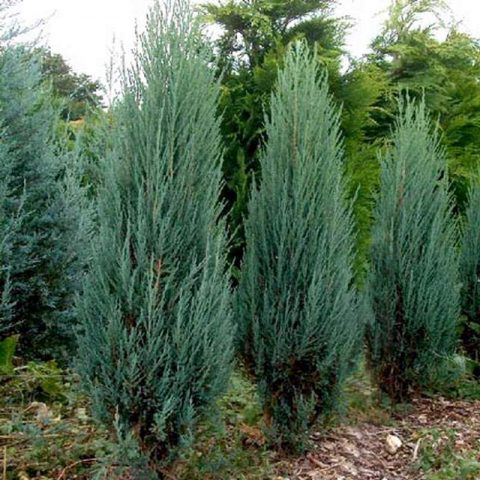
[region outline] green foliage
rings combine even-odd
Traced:
[[[113,120],[111,111],[104,111],[100,109],[94,109],[84,118],[81,121],[68,123],[74,132],[73,136],[75,140],[75,147],[81,155],[83,161],[82,184],[88,188],[93,196],[101,182],[101,167],[102,161],[106,154],[112,147],[112,126]]]
[[[232,255],[237,264],[241,258],[244,245],[243,218],[246,212],[250,182],[253,175],[260,175],[259,162],[260,146],[265,135],[264,108],[268,108],[268,104],[277,76],[277,70],[282,67],[286,49],[292,41],[303,39],[316,47],[317,62],[328,69],[331,84],[335,84],[334,91],[340,93],[340,72],[344,24],[332,17],[333,2],[329,0],[278,0],[274,1],[260,0],[249,2],[230,0],[220,4],[210,3],[204,6],[205,21],[213,24],[223,32],[215,45],[218,70],[222,85],[220,108],[223,114],[222,133],[226,150],[224,157],[223,170],[226,183],[224,196],[231,211],[229,225],[234,237]]]
[[[417,98],[424,98],[433,118],[438,122],[443,133],[442,142],[447,149],[449,164],[449,173],[457,202],[461,209],[465,203],[469,184],[476,171],[480,157],[480,85],[478,81],[480,74],[480,45],[478,40],[458,30],[458,26],[452,26],[443,20],[445,16],[445,3],[438,0],[396,0],[392,5],[389,16],[382,33],[372,42],[373,54],[368,59],[388,76],[390,86],[390,94],[382,97],[378,103],[379,111],[373,115],[377,125],[374,129],[376,137],[386,137],[393,119],[391,115],[386,115],[382,112],[395,113],[396,103],[392,94],[400,89],[408,89],[410,96]],[[446,28],[448,33],[444,41],[439,40],[435,34],[439,26]],[[436,16],[436,22],[425,26],[425,15]]]
[[[456,340],[456,327],[459,311],[458,264],[455,248],[456,232],[452,217],[452,205],[448,190],[445,154],[440,146],[437,132],[432,132],[423,102],[417,108],[411,100],[400,106],[400,113],[388,153],[383,157],[380,187],[375,213],[370,270],[367,287],[373,313],[373,318],[367,329],[370,365],[382,390],[395,401],[405,401],[413,388],[420,388],[429,382],[447,357],[454,352]]]
[[[427,473],[422,477],[428,480],[473,480],[477,479],[480,472],[480,464],[474,452],[459,452],[456,446],[458,433],[451,429],[444,431],[434,428],[430,428],[419,432],[423,441],[420,451],[420,457],[417,463],[418,468]]]
[[[339,130],[339,116],[329,97],[326,77],[319,78],[318,65],[304,44],[297,44],[287,55],[284,71],[279,74],[277,91],[271,98],[271,115],[267,122],[267,143],[261,159],[262,181],[252,192],[246,224],[246,250],[238,292],[239,347],[248,367],[257,378],[261,400],[271,430],[269,439],[278,446],[296,449],[304,448],[305,435],[315,418],[331,411],[343,380],[354,364],[362,330],[356,294],[352,287],[353,221],[343,193],[343,154]]]
[[[292,1],[278,0],[273,2],[269,0],[256,0],[252,2],[240,2],[233,0],[229,0],[221,5],[207,4],[203,7],[209,20],[219,24],[222,28],[223,32],[218,44],[223,62],[223,66],[231,66],[235,70],[247,65],[254,68],[263,64],[265,58],[282,37],[288,37],[286,41],[307,37],[306,40],[311,43],[328,38],[332,40],[337,27],[324,18],[327,13],[331,13],[332,1],[328,0],[296,0]],[[232,57],[235,52],[241,54]]]
[[[383,97],[390,87],[387,77],[381,69],[367,61],[356,61],[342,78],[343,86],[341,96],[343,102],[342,119],[342,128],[345,138],[346,155],[347,163],[346,174],[349,190],[349,198],[354,199],[353,207],[356,231],[356,256],[355,263],[356,279],[359,284],[363,284],[367,271],[371,232],[372,213],[379,176],[379,166],[377,152],[381,140],[371,135],[370,131],[376,127],[377,104]]]
[[[480,97],[480,49],[478,41],[445,22],[445,3],[438,0],[396,0],[391,3],[389,15],[380,34],[371,44],[373,53],[353,63],[341,79],[342,90],[334,95],[344,102],[342,125],[345,134],[350,196],[355,199],[354,210],[357,227],[357,259],[356,263],[357,281],[363,284],[368,265],[368,253],[371,240],[371,226],[375,192],[378,188],[379,168],[376,152],[387,141],[397,113],[399,92],[407,89],[411,97],[425,100],[427,107],[443,134],[441,140],[448,152],[450,187],[455,196],[457,209],[462,210],[466,201],[468,187],[480,161],[480,121],[478,104]],[[436,31],[439,27],[446,28],[448,35],[441,41]]]
[[[2,384],[8,389],[11,403],[20,402],[46,401],[51,402],[65,401],[68,395],[68,389],[70,385],[64,385],[64,378],[68,375],[57,364],[54,360],[46,362],[41,362],[31,361],[21,366],[13,367],[4,373]]]
[[[45,480],[56,480],[60,478],[92,479],[98,464],[96,457],[107,456],[112,448],[106,433],[96,425],[88,414],[88,404],[85,398],[79,394],[77,377],[71,372],[62,370],[52,362],[40,363],[31,362],[27,365],[16,367],[14,375],[0,381],[0,442],[2,465],[6,470],[2,478],[10,480],[21,478],[41,478]],[[41,387],[47,385],[48,392]]]
[[[257,393],[255,386],[244,372],[238,369],[233,371],[230,381],[230,387],[226,394],[219,401],[220,408],[227,424],[238,424],[242,423],[251,426],[256,426],[260,423],[262,416],[262,410],[261,410]]]
[[[480,400],[480,385],[475,376],[478,372],[478,364],[467,357],[459,354],[454,354],[446,359],[442,366],[442,375],[440,379],[432,385],[428,387],[425,393],[432,396],[440,395],[443,397],[454,399],[464,399],[468,401]]]
[[[462,245],[460,261],[461,295],[462,310],[465,320],[463,324],[462,339],[464,348],[469,356],[476,362],[480,362],[480,255],[480,187],[476,181],[471,189],[468,204],[465,215],[463,232],[462,233]]]
[[[39,64],[32,56],[31,52],[22,47],[8,47],[0,52],[0,141],[1,145],[0,212],[1,255],[0,262],[0,290],[2,294],[2,306],[0,320],[0,333],[2,337],[20,333],[19,351],[29,357],[50,357],[54,354],[65,359],[73,339],[74,319],[72,309],[73,297],[79,286],[78,282],[81,271],[79,256],[82,247],[78,230],[80,222],[79,213],[68,198],[63,179],[70,175],[62,163],[65,159],[59,145],[52,140],[58,114],[51,107],[51,96],[42,84]]]
[[[234,370],[231,378],[230,387],[224,396],[219,401],[219,416],[207,419],[200,428],[200,434],[197,441],[178,464],[172,473],[180,480],[222,480],[226,479],[245,480],[261,480],[267,478],[276,478],[274,464],[274,453],[268,449],[261,429],[262,421],[262,414],[255,386],[240,370]]]
[[[62,104],[61,119],[74,121],[86,116],[90,108],[101,106],[101,97],[99,93],[101,87],[100,82],[92,80],[88,75],[75,73],[60,54],[53,53],[48,49],[37,49],[36,54],[41,58],[42,72],[42,76],[46,81],[51,83],[52,91],[53,95],[59,99],[64,105]]]
[[[220,217],[221,161],[219,121],[216,116],[219,89],[209,65],[210,53],[203,45],[197,23],[183,0],[177,0],[162,8],[157,1],[149,13],[146,32],[140,36],[133,67],[124,75],[123,99],[114,112],[113,150],[104,161],[104,176],[98,190],[98,215],[99,231],[92,245],[93,259],[83,295],[78,306],[84,332],[80,338],[79,371],[92,401],[95,415],[111,427],[116,422],[118,442],[135,440],[154,470],[174,456],[178,448],[190,441],[195,421],[211,408],[220,393],[226,388],[231,365],[233,328],[230,312],[230,293],[225,261],[226,237]]]
[[[42,398],[47,398],[50,400],[64,400],[66,393],[66,387],[63,382],[64,372],[60,369],[55,361],[53,360],[46,362],[28,362],[24,367],[20,367],[23,378],[28,378],[28,382],[24,380],[24,392],[28,392],[37,399],[40,392]]]
[[[14,370],[13,359],[17,345],[18,341],[18,335],[14,335],[6,338],[0,342],[0,375],[7,375],[12,374]]]

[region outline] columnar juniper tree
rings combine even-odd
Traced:
[[[29,50],[23,47],[4,47],[0,53],[0,154],[1,158],[0,177],[0,232],[1,236],[0,287],[4,302],[0,317],[0,337],[20,333],[20,345],[23,353],[31,357],[49,357],[53,354],[65,354],[66,347],[73,339],[73,298],[80,272],[76,251],[82,247],[76,243],[78,220],[67,206],[61,179],[63,167],[53,140],[54,129],[57,121],[57,114],[51,106],[51,96],[41,82],[41,66]]]
[[[14,305],[11,293],[11,273],[12,239],[19,225],[24,221],[23,200],[23,195],[20,195],[14,208],[10,207],[9,194],[10,196],[9,186],[11,179],[13,165],[12,159],[5,144],[0,144],[0,251],[0,284],[1,288],[0,295],[0,342],[3,338],[14,334],[16,329],[18,320],[14,320],[14,314],[13,309]],[[0,139],[2,135],[0,132]]]
[[[445,155],[439,144],[438,133],[432,130],[423,102],[418,107],[408,100],[400,105],[400,112],[393,134],[391,149],[382,160],[381,182],[375,213],[368,291],[374,316],[367,329],[370,364],[381,388],[394,401],[406,401],[413,389],[420,388],[433,379],[444,359],[454,351],[456,326],[459,310],[458,263],[455,248],[455,226],[451,216],[452,206],[447,184]]]
[[[140,36],[134,64],[124,78],[124,97],[116,112],[115,146],[107,164],[103,186],[99,187],[99,232],[94,244],[93,262],[79,307],[84,333],[80,339],[80,372],[93,401],[94,413],[110,426],[116,423],[123,436],[132,435],[154,469],[170,458],[178,446],[189,437],[194,420],[209,408],[226,386],[231,365],[233,332],[230,309],[230,295],[225,262],[226,241],[219,200],[221,181],[219,121],[216,112],[219,88],[209,64],[209,52],[204,48],[196,21],[185,1],[177,0],[162,8],[157,1],[148,14],[146,32]]]
[[[469,195],[469,201],[465,216],[460,264],[460,271],[462,288],[461,290],[462,312],[465,317],[464,327],[462,333],[462,339],[464,347],[468,355],[478,363],[475,369],[476,374],[480,375],[480,339],[480,186],[477,180],[471,188]]]
[[[305,45],[298,43],[287,54],[284,70],[279,74],[276,92],[272,95],[270,116],[266,121],[267,142],[261,158],[262,179],[261,186],[253,188],[246,225],[246,250],[238,292],[239,343],[247,368],[256,376],[272,443],[282,448],[297,450],[304,448],[309,426],[319,415],[330,412],[342,381],[355,362],[363,325],[359,319],[357,297],[353,287],[352,268],[353,254],[352,215],[344,196],[343,155],[339,129],[339,114],[334,107],[328,93],[327,79],[321,75],[314,58]]]

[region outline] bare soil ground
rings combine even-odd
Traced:
[[[237,376],[231,391],[222,402],[220,427],[206,424],[200,430],[198,440],[188,454],[165,472],[167,480],[467,480],[480,480],[480,400],[454,400],[439,396],[417,399],[395,413],[379,405],[374,390],[362,379],[347,395],[350,399],[345,416],[337,425],[312,434],[313,447],[308,454],[298,458],[288,458],[267,449],[261,427],[261,412],[255,398],[255,387]],[[108,434],[97,426],[90,416],[88,402],[71,387],[72,378],[50,369],[36,367],[10,381],[0,382],[0,480],[91,480],[98,472],[112,447]],[[124,480],[135,478],[127,473],[113,474],[114,468],[107,466],[100,478],[107,480]],[[387,449],[387,436],[395,437],[402,443],[393,454]]]
[[[290,478],[298,480],[345,480],[349,479],[372,480],[417,480],[426,478],[455,460],[468,458],[470,463],[480,460],[480,402],[452,401],[441,397],[434,399],[419,399],[414,401],[409,413],[395,414],[393,426],[384,426],[368,422],[353,426],[340,426],[326,436],[319,435],[314,450],[293,464]],[[395,454],[387,452],[387,435],[394,435],[402,441],[402,445]],[[468,470],[462,477],[451,479],[470,478]],[[473,472],[471,478],[480,478],[480,473]]]

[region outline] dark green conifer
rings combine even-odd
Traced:
[[[270,439],[276,446],[297,450],[302,448],[309,428],[317,417],[330,411],[335,402],[339,388],[355,361],[362,333],[362,322],[358,315],[358,303],[352,276],[353,246],[352,215],[344,194],[343,166],[343,151],[339,128],[339,114],[329,97],[326,77],[319,72],[318,65],[306,46],[300,43],[291,48],[286,58],[284,70],[279,74],[277,88],[271,99],[271,115],[266,121],[267,142],[261,158],[262,182],[252,193],[246,225],[246,250],[238,292],[239,345],[247,366],[256,377],[267,421],[270,425]]]
[[[375,213],[368,290],[374,318],[367,329],[370,364],[380,387],[394,401],[405,401],[414,389],[419,389],[434,380],[447,356],[454,352],[459,308],[458,263],[455,249],[456,231],[451,215],[452,205],[447,183],[445,154],[439,144],[438,132],[432,130],[423,102],[418,106],[407,100],[401,107],[393,135],[391,148],[382,161],[381,182]]]
[[[113,153],[106,159],[103,184],[98,187],[98,211],[99,233],[93,244],[93,260],[79,308],[84,332],[80,339],[79,371],[92,400],[95,414],[108,425],[118,425],[119,440],[133,438],[155,469],[174,454],[180,445],[189,438],[195,420],[210,408],[227,383],[232,359],[232,326],[230,308],[230,293],[225,261],[226,243],[224,224],[220,221],[221,159],[219,120],[216,116],[219,87],[209,63],[210,55],[203,44],[197,23],[184,0],[175,0],[162,7],[157,1],[149,14],[145,33],[140,36],[133,67],[125,74],[123,98],[115,111]]]

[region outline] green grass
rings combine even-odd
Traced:
[[[262,428],[262,414],[254,386],[238,369],[232,376],[230,389],[224,397],[219,401],[219,411],[217,417],[200,426],[200,434],[194,446],[174,467],[176,477],[180,480],[260,480],[273,478],[275,474],[274,461],[274,454],[266,448]]]
[[[419,436],[422,440],[422,445],[419,450],[420,454],[416,467],[426,473],[425,480],[475,480],[479,478],[480,474],[480,463],[477,458],[478,452],[468,449],[462,452],[456,446],[456,433],[454,429],[444,429],[433,428],[422,430],[418,432]]]
[[[76,376],[61,370],[54,362],[40,363],[33,362],[15,369],[13,374],[0,376],[0,463],[4,469],[2,480],[30,479],[55,480],[64,472],[63,478],[73,478],[71,474],[75,473],[78,479],[91,478],[91,467],[97,457],[106,455],[109,443],[107,434],[88,417],[88,401],[78,392]]]

